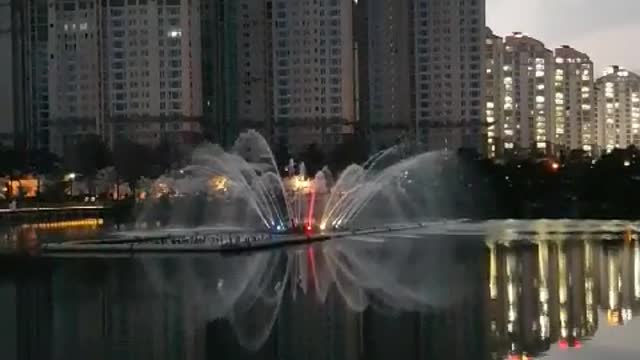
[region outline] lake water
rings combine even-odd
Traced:
[[[635,318],[640,312],[640,249],[634,225],[621,222],[505,222],[486,224],[453,223],[428,231],[350,238],[316,244],[239,255],[177,254],[111,257],[18,257],[6,255],[0,258],[0,359],[137,359],[463,359],[640,359],[640,321]],[[64,227],[24,226],[6,231],[0,241],[6,247],[29,249],[39,242],[97,238],[104,235],[104,224]]]

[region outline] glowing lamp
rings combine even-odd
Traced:
[[[579,340],[575,340],[575,341],[574,345],[575,349],[581,349],[582,347],[582,345],[580,341]]]

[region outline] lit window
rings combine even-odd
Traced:
[[[168,37],[173,38],[181,38],[182,34],[182,31],[179,29],[175,29],[177,30],[172,30],[168,32]]]

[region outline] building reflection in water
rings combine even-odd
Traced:
[[[621,326],[631,321],[640,304],[640,244],[627,235],[622,240],[605,241],[578,233],[570,236],[549,232],[542,227],[525,239],[493,235],[483,243],[463,238],[422,239],[407,237],[395,242],[341,242],[240,256],[207,256],[128,259],[59,259],[4,262],[0,267],[0,341],[4,359],[393,359],[535,359],[555,347],[565,351],[584,351],[600,326]],[[599,324],[599,312],[608,317]]]

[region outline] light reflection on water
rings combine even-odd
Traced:
[[[456,235],[424,234],[364,241],[356,238],[314,245],[238,256],[175,256],[113,259],[0,259],[0,347],[4,359],[396,359],[454,359],[471,358],[500,359],[568,358],[597,359],[625,354],[638,359],[640,348],[627,343],[623,352],[615,339],[637,337],[635,317],[640,310],[640,246],[629,226],[617,224],[607,233],[590,234],[572,224],[570,232],[558,231],[557,224],[527,223],[527,232],[522,224],[514,231],[486,231],[487,236],[470,232],[461,224],[455,225]],[[88,232],[82,236],[101,236],[97,227]],[[37,232],[40,242],[49,234],[40,228]]]

